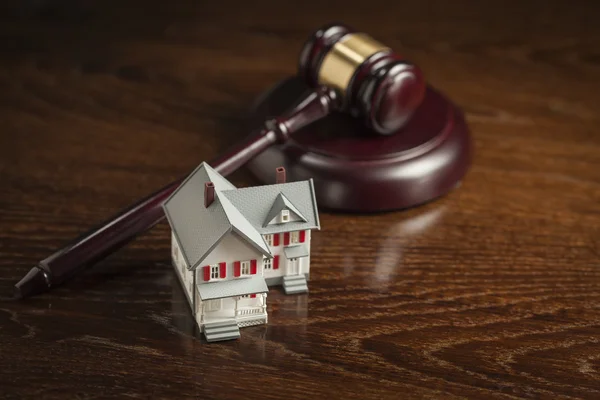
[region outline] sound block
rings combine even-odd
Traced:
[[[249,162],[246,167],[264,184],[275,183],[275,169],[280,166],[286,167],[288,181],[305,180],[313,177],[318,206],[322,209],[350,212],[377,212],[410,208],[429,202],[447,193],[457,186],[465,175],[471,163],[472,147],[469,131],[461,111],[439,92],[428,86],[424,101],[404,128],[392,135],[383,136],[369,130],[362,120],[347,113],[335,113],[298,131],[287,143],[271,147]],[[281,82],[258,98],[251,110],[249,124],[251,129],[258,129],[267,119],[280,115],[291,108],[308,88],[299,78],[290,78]]]

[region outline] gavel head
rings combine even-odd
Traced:
[[[394,133],[406,123],[423,99],[426,85],[421,70],[387,47],[365,34],[343,25],[337,24],[324,27],[315,32],[305,44],[300,55],[299,74],[310,87],[325,85],[336,89],[343,97],[343,108],[366,119],[368,126],[379,133],[386,135]]]

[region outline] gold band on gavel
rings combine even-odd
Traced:
[[[322,62],[318,77],[319,84],[329,86],[339,90],[344,95],[346,94],[348,87],[355,72],[360,65],[371,56],[379,52],[389,50],[389,48],[376,41],[366,34],[360,33],[354,33],[347,35],[334,45],[330,51],[325,56]]]

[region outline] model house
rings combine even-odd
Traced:
[[[308,292],[307,281],[309,277],[311,231],[320,227],[312,179],[298,182],[285,182],[285,169],[277,168],[276,184],[238,189],[207,164],[203,162],[165,202],[163,207],[171,228],[172,262],[198,324],[209,342],[239,338],[239,327],[268,323],[266,300],[269,286],[282,285],[286,294]]]

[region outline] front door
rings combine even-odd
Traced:
[[[299,259],[297,258],[292,258],[288,260],[288,275],[298,275],[299,273]]]

